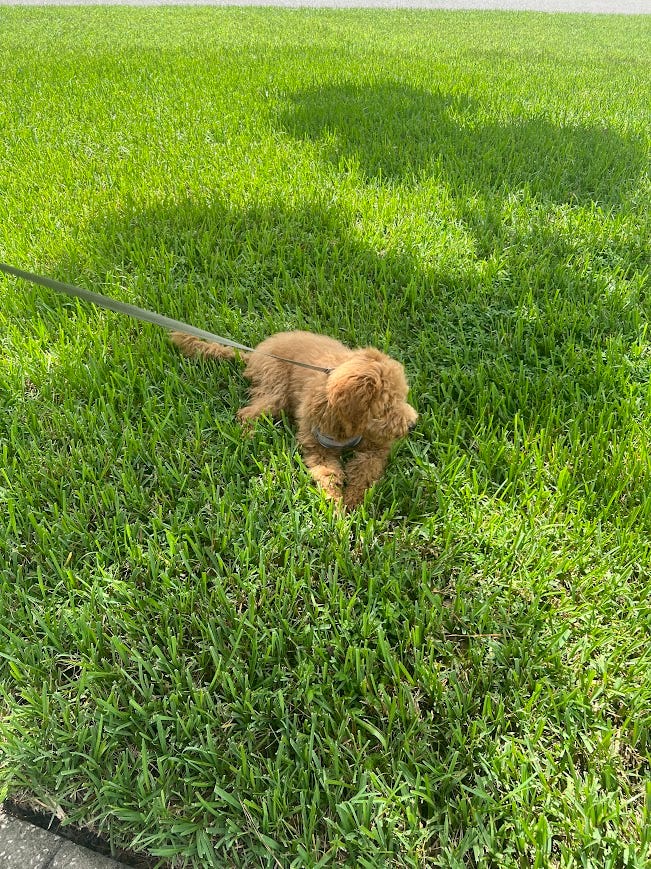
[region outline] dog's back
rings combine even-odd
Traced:
[[[249,354],[246,375],[255,377],[268,364],[278,363],[278,366],[299,370],[285,362],[268,358],[270,356],[280,357],[284,360],[293,360],[320,368],[330,369],[336,367],[351,353],[341,342],[328,336],[298,330],[278,333],[263,340],[255,349],[255,354]],[[301,376],[305,376],[308,372],[303,368]],[[323,376],[320,371],[315,374]]]

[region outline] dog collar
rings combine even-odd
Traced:
[[[321,432],[315,426],[312,430],[312,434],[320,445],[328,449],[351,449],[357,446],[362,441],[362,436],[358,435],[344,441],[339,441]]]

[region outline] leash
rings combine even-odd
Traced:
[[[226,338],[154,312],[69,284],[16,268],[0,262],[0,271],[21,279],[56,291],[75,298],[79,298],[106,309],[174,331],[180,331],[208,341],[251,353],[260,352],[255,349]],[[286,363],[329,374],[333,369],[314,365],[298,360],[281,357],[274,354],[265,353],[264,355]]]

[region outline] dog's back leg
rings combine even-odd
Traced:
[[[249,423],[262,416],[273,418],[279,417],[282,412],[289,410],[286,391],[282,387],[282,382],[278,384],[254,384],[250,390],[250,403],[238,411],[237,416],[242,423]]]

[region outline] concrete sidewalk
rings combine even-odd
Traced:
[[[0,805],[0,869],[128,869],[124,865],[73,843],[52,832],[5,814]]]
[[[498,10],[554,12],[559,13],[651,14],[651,0],[0,0],[0,5],[45,6],[92,5],[166,6],[170,5],[217,6],[274,6],[290,8],[306,7],[313,8],[374,8],[397,9]]]

